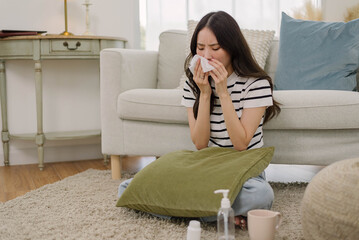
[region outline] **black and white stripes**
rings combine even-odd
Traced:
[[[234,107],[238,117],[240,119],[244,108],[251,108],[267,106],[271,106],[273,103],[271,90],[268,81],[264,79],[246,78],[238,77],[234,72],[227,78],[227,89],[231,96]],[[210,117],[211,130],[210,139],[208,146],[226,147],[233,148],[233,145],[229,137],[223,115],[219,99],[216,93],[214,82],[211,82],[211,84],[215,98],[214,109]],[[259,148],[263,146],[263,132],[262,128],[264,116],[263,115],[261,122],[249,144],[247,149]],[[187,82],[186,81],[183,91],[182,105],[189,107],[193,107],[195,98]]]

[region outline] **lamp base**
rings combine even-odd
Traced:
[[[75,34],[65,31],[60,34],[60,35],[71,36]]]

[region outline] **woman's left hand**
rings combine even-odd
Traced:
[[[216,93],[217,91],[218,96],[220,96],[223,94],[228,94],[227,87],[227,79],[228,73],[224,65],[219,61],[215,59],[212,59],[208,62],[216,69],[211,70],[210,74],[213,79],[215,83]]]

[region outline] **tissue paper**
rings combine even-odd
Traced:
[[[211,65],[210,65],[208,60],[205,58],[198,55],[195,55],[192,59],[190,63],[190,64],[189,68],[192,73],[193,74],[194,74],[194,70],[197,62],[199,58],[201,59],[201,63],[202,69],[204,73],[208,72],[214,69],[216,69]]]

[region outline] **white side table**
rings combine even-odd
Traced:
[[[19,36],[0,39],[0,95],[1,105],[2,127],[1,137],[3,145],[4,159],[4,164],[9,166],[9,140],[14,139],[34,140],[37,145],[39,166],[41,171],[44,167],[44,148],[45,140],[55,140],[78,139],[97,136],[100,136],[100,130],[47,133],[43,133],[43,112],[42,89],[42,71],[41,60],[46,59],[99,59],[100,51],[105,48],[125,48],[126,39],[114,37],[85,36],[39,35],[37,36]],[[14,135],[9,133],[8,127],[6,83],[5,66],[5,61],[12,59],[30,59],[34,60],[35,77],[36,97],[37,127],[37,132],[32,134],[18,134]]]

